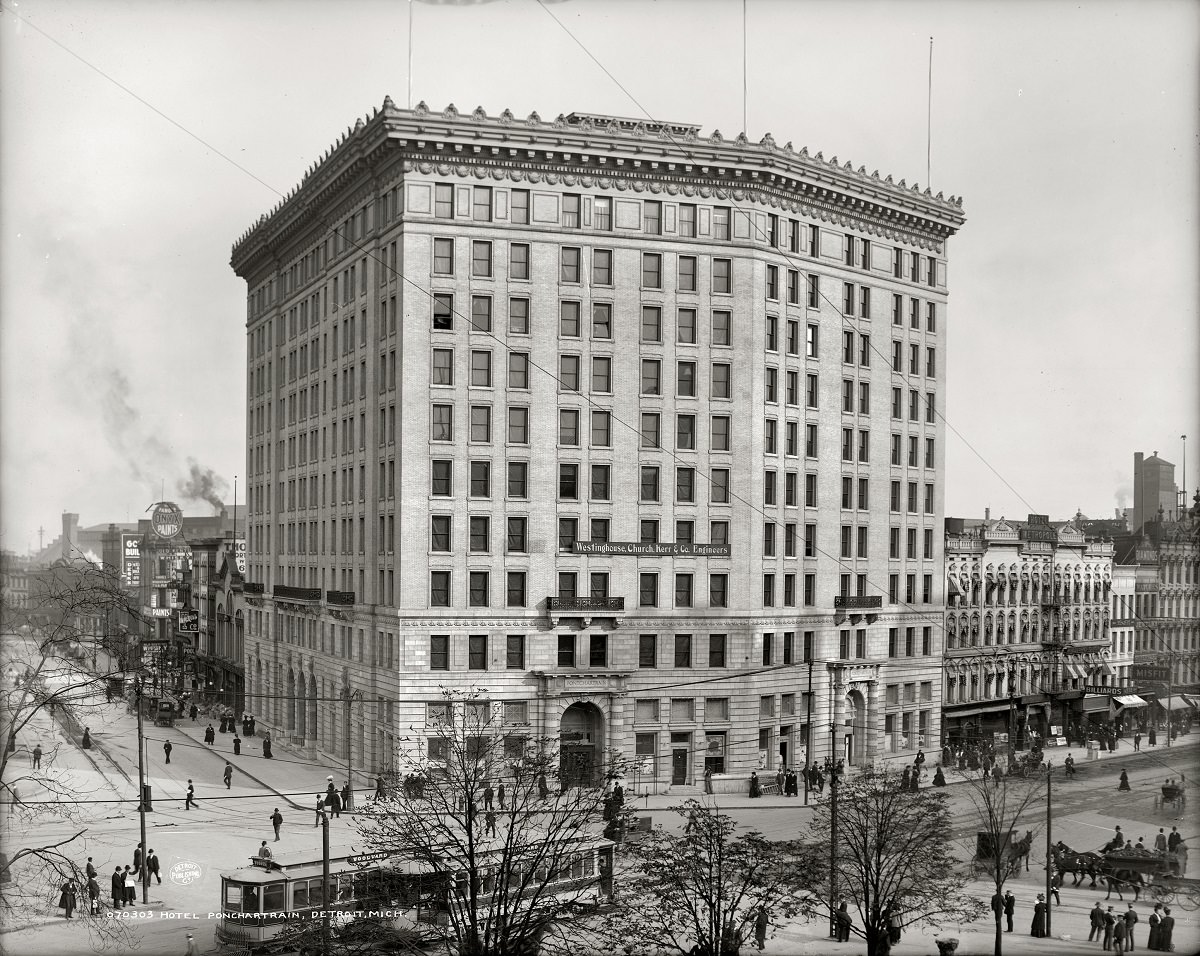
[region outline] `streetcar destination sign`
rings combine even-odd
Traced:
[[[375,851],[375,852],[353,855],[347,857],[347,862],[353,865],[365,864],[379,861],[388,857],[390,853],[382,851]]]

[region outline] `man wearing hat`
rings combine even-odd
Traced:
[[[1111,950],[1113,945],[1114,929],[1116,918],[1113,911],[1113,907],[1109,906],[1104,915],[1104,924],[1103,947],[1105,951]]]
[[[1134,928],[1139,919],[1131,901],[1127,911],[1122,918],[1125,925],[1125,952],[1132,952],[1134,949]]]
[[[1007,924],[1006,932],[1013,932],[1013,922],[1015,907],[1015,898],[1011,890],[1006,890],[1003,903]]]
[[[1102,937],[1104,929],[1104,909],[1100,901],[1097,901],[1090,913],[1090,929],[1088,941],[1093,941]]]

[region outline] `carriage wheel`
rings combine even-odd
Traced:
[[[1168,905],[1174,902],[1176,898],[1176,892],[1171,888],[1161,884],[1155,884],[1150,887],[1152,889],[1154,898],[1159,902]]]
[[[1192,888],[1189,892],[1178,895],[1177,899],[1180,906],[1184,909],[1190,911],[1200,909],[1200,888]]]

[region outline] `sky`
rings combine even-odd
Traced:
[[[211,514],[210,499],[233,500],[233,481],[244,469],[245,287],[228,266],[232,243],[349,127],[389,96],[398,104],[552,117],[577,110],[685,122],[758,141],[764,135],[961,197],[967,222],[948,245],[946,513],[1108,517],[1132,500],[1134,452],[1184,462],[1191,487],[1200,484],[1200,247],[1197,230],[1200,3],[1165,0],[939,0],[932,2],[845,0],[418,0],[339,0],[0,0],[0,547],[22,553],[59,534],[62,511],[79,512],[82,525],[137,520],[157,499],[177,499],[189,514]]]

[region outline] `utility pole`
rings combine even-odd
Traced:
[[[1045,868],[1046,872],[1045,883],[1045,936],[1050,937],[1052,920],[1051,911],[1052,877],[1054,867],[1053,860],[1051,783],[1052,771],[1048,763],[1046,772],[1047,794],[1046,856]]]
[[[142,688],[142,678],[140,674],[135,677],[135,700],[137,712],[138,774],[138,809],[140,821],[141,854],[139,867],[142,886],[142,904],[148,903],[146,814],[147,808],[147,789],[145,784],[144,765],[143,705]]]
[[[808,655],[808,682],[805,733],[805,761],[802,769],[804,780],[804,805],[809,806],[809,762],[813,759],[812,740],[812,701],[813,657],[811,648],[806,648]]]
[[[321,814],[322,838],[322,953],[328,953],[330,949],[330,906],[331,902],[329,898],[330,870],[329,820],[328,812],[322,808]]]
[[[837,784],[838,776],[836,760],[836,733],[837,725],[835,721],[831,721],[830,726],[831,741],[830,774],[831,804],[830,867],[830,938],[837,937],[837,899],[838,895],[837,882],[838,794]]]

